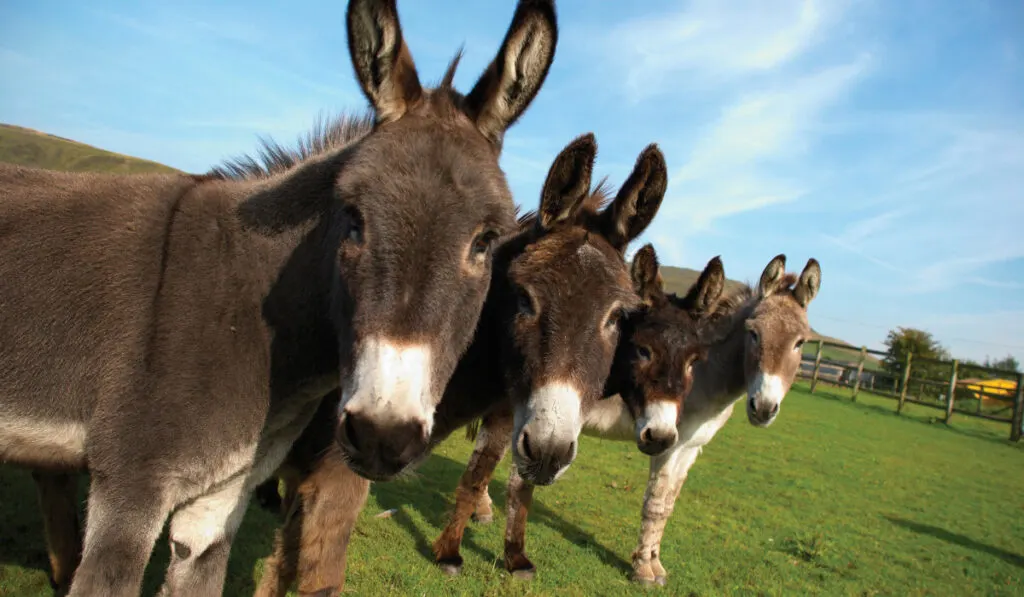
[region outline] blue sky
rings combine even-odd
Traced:
[[[554,66],[533,107],[508,134],[502,162],[519,203],[533,207],[550,160],[574,136],[592,130],[600,143],[597,171],[619,184],[646,143],[659,142],[670,165],[670,187],[661,211],[642,240],[654,242],[664,263],[699,268],[719,253],[731,278],[755,281],[770,258],[783,251],[797,272],[812,255],[822,263],[823,286],[809,313],[818,331],[877,348],[890,328],[899,325],[927,328],[958,357],[1024,356],[1024,4],[1006,1],[697,0],[632,3],[591,0],[560,1],[561,35]],[[226,157],[252,150],[259,134],[287,142],[308,128],[316,116],[364,106],[346,52],[343,1],[273,2],[62,2],[0,3],[0,119],[199,173]],[[435,82],[459,45],[466,50],[455,84],[466,91],[496,51],[512,13],[514,1],[404,0],[398,3],[405,34],[424,81]]]

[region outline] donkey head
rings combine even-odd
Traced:
[[[375,111],[375,127],[363,140],[347,149],[331,191],[336,203],[334,230],[338,237],[331,310],[341,337],[342,400],[339,413],[338,442],[355,472],[372,479],[390,477],[424,449],[432,428],[435,408],[459,358],[469,344],[489,288],[494,240],[515,227],[514,202],[499,163],[503,134],[527,108],[542,85],[553,59],[557,38],[556,18],[552,0],[521,0],[497,56],[466,96],[452,89],[456,57],[438,88],[423,88],[399,24],[395,0],[351,0],[347,15],[348,44],[357,79]]]
[[[589,191],[596,146],[593,135],[585,135],[570,143],[555,160],[546,179],[538,213],[520,235],[501,245],[495,256],[497,318],[504,323],[502,362],[515,405],[512,453],[521,476],[541,486],[554,482],[575,458],[584,410],[601,397],[618,341],[622,316],[639,306],[639,299],[632,289],[623,255],[628,243],[645,229],[659,209],[667,183],[666,166],[661,152],[652,144],[641,153],[633,172],[610,205],[600,211],[603,191]]]
[[[632,267],[634,288],[643,301],[644,307],[624,320],[622,335],[606,388],[606,395],[620,395],[636,422],[636,439],[639,449],[646,454],[655,455],[674,445],[678,438],[677,428],[685,400],[692,386],[694,364],[705,356],[703,333],[723,291],[725,276],[721,259],[717,256],[711,260],[684,297],[665,294],[656,254],[651,245],[645,245],[635,255]]]
[[[811,333],[807,315],[807,307],[816,295],[820,286],[821,272],[818,261],[810,258],[798,279],[792,274],[785,273],[785,255],[777,255],[766,267],[761,276],[757,291],[757,303],[745,323],[747,332],[744,355],[744,373],[747,386],[747,413],[749,421],[755,426],[766,427],[775,420],[783,400],[794,380],[802,358],[802,346]]]

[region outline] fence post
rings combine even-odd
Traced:
[[[901,386],[897,410],[897,414],[900,414],[904,405],[907,393],[911,370],[913,353],[909,351],[906,355],[903,369],[903,373]]]
[[[1016,395],[1011,425],[1011,441],[1017,442],[1020,441],[1022,433],[1022,423],[1024,423],[1024,374],[1018,374],[1017,381]]]
[[[814,394],[819,376],[820,365],[822,356],[822,352],[824,341],[819,338],[816,354],[814,368],[810,388],[810,393]]]
[[[866,357],[866,346],[862,346],[856,372],[856,379],[853,390],[852,396],[852,400],[855,401],[861,384],[861,378]]]
[[[948,393],[946,413],[945,423],[949,423],[953,411],[955,398],[955,391],[957,382],[959,362],[956,358],[952,362],[952,368]]]

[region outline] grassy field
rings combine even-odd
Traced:
[[[940,411],[909,405],[902,416],[894,415],[894,402],[862,393],[854,405],[843,390],[822,390],[812,396],[797,388],[790,393],[777,424],[766,430],[751,428],[740,411],[700,458],[676,506],[663,543],[663,561],[671,574],[665,595],[1019,595],[1024,593],[1024,447],[1006,443],[1007,427],[960,416],[951,427],[933,421]],[[347,593],[362,595],[604,595],[649,594],[628,582],[629,556],[637,537],[647,462],[632,444],[583,439],[577,463],[555,487],[538,490],[526,546],[540,573],[532,583],[513,580],[500,568],[504,517],[499,515],[493,525],[469,527],[464,545],[465,568],[462,577],[448,578],[428,561],[429,544],[438,533],[471,446],[457,433],[421,468],[416,478],[375,486],[351,546]],[[45,554],[33,488],[26,472],[4,468],[0,476],[0,595],[48,595]],[[225,595],[250,595],[260,572],[261,558],[270,552],[275,517],[252,506],[234,548]],[[155,592],[168,556],[163,539],[147,576],[146,595]],[[507,461],[491,487],[493,498],[503,506]],[[375,513],[397,507],[394,517],[376,520]]]
[[[6,124],[0,124],[0,162],[58,170],[116,173],[176,172],[171,168],[161,164],[110,152],[70,140],[29,129]]]

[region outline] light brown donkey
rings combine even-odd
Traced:
[[[685,296],[667,295],[663,289],[656,255],[651,245],[646,245],[635,255],[632,272],[635,289],[644,302],[644,308],[626,318],[613,366],[604,389],[605,401],[622,406],[620,424],[627,430],[634,429],[638,447],[645,453],[657,455],[675,443],[683,403],[693,384],[693,373],[705,351],[705,343],[714,340],[706,335],[714,329],[710,320],[724,287],[725,274],[719,257],[713,258]],[[493,517],[487,487],[496,466],[509,447],[510,413],[498,409],[483,418],[473,453],[457,488],[455,508],[447,525],[433,545],[437,564],[451,574],[460,572],[462,561],[459,550],[465,526],[472,514],[478,522],[488,522]],[[513,470],[508,484],[507,503],[510,524],[506,531],[504,562],[507,570],[517,577],[531,578],[536,570],[525,554],[525,524],[535,484]],[[604,408],[598,403],[584,413],[584,421],[592,420],[594,410]]]
[[[821,276],[818,261],[810,259],[799,277],[785,273],[785,256],[779,255],[766,266],[757,287],[745,287],[722,300],[713,313],[714,329],[707,335],[714,339],[705,358],[695,364],[693,386],[678,421],[676,441],[663,452],[651,455],[649,480],[645,495],[639,544],[633,554],[634,580],[646,584],[666,584],[667,574],[660,560],[660,544],[664,529],[688,472],[702,449],[728,420],[736,402],[745,395],[748,420],[755,426],[766,427],[774,421],[797,372],[801,358],[801,347],[811,332],[807,317],[807,307],[818,292]],[[584,422],[584,434],[609,438],[628,438],[631,433],[642,434],[641,428],[634,425],[630,407],[620,400],[604,400],[589,412]],[[506,544],[522,546],[524,538],[531,485],[517,480],[510,483]],[[490,514],[490,498],[485,493],[478,503],[477,512],[485,517]]]
[[[338,447],[359,474],[377,478],[395,473],[426,450],[441,394],[472,337],[490,284],[493,241],[515,227],[514,204],[499,159],[504,132],[528,107],[547,76],[557,40],[553,3],[523,0],[497,57],[466,96],[453,89],[454,62],[438,88],[423,88],[402,34],[394,0],[351,0],[346,16],[349,52],[360,86],[375,110],[372,118],[346,119],[294,152],[266,146],[263,167],[250,160],[209,176],[65,174],[3,165],[0,173],[0,462],[50,470],[89,469],[91,477],[84,545],[70,595],[137,596],[153,545],[169,517],[172,553],[162,594],[221,595],[231,544],[253,488],[274,473],[329,391],[341,386],[339,410],[321,415],[343,429]]]
[[[622,316],[639,306],[623,256],[627,244],[644,230],[660,207],[667,180],[663,155],[652,145],[641,153],[632,173],[607,208],[603,189],[589,190],[596,146],[592,135],[585,135],[567,146],[555,160],[544,184],[538,213],[523,217],[519,232],[501,242],[494,252],[494,276],[474,340],[459,364],[440,404],[430,443],[436,445],[461,426],[495,409],[511,413],[506,435],[516,434],[520,448],[515,465],[524,477],[541,484],[553,483],[574,459],[583,415],[600,396],[619,341]],[[283,595],[297,575],[301,594],[338,594],[344,579],[345,551],[350,531],[368,492],[368,485],[357,481],[330,447],[331,429],[308,426],[282,471],[288,489],[284,502],[288,514],[258,592],[260,596]],[[315,466],[289,466],[293,459],[301,465],[315,460]]]

